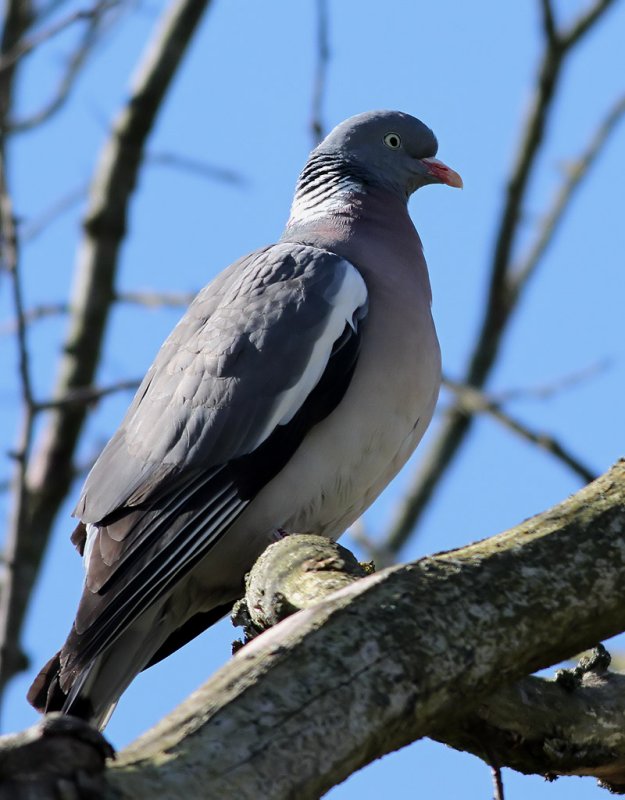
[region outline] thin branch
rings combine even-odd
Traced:
[[[5,9],[0,46],[0,59],[15,49],[33,22],[33,9],[31,0],[9,0]],[[13,94],[15,82],[15,76],[20,63],[16,62],[0,73],[0,137],[2,141],[1,146],[4,147],[4,138],[7,127],[9,114],[13,104]]]
[[[576,36],[563,45],[561,41],[546,40],[537,76],[534,96],[507,185],[491,261],[488,299],[478,335],[462,383],[479,389],[484,385],[498,357],[506,328],[521,296],[515,289],[511,274],[514,252],[519,231],[519,222],[531,177],[536,169],[540,150],[552,112],[563,67],[574,48],[599,20],[611,4],[612,0],[595,3]],[[471,428],[473,419],[457,409],[451,411],[442,424],[414,479],[412,487],[402,503],[386,539],[385,548],[396,554],[409,538],[444,474],[459,450]]]
[[[18,245],[17,234],[14,219],[12,202],[8,192],[6,181],[6,166],[4,158],[0,153],[0,219],[2,226],[0,233],[0,258],[3,268],[8,272],[12,279],[14,309],[16,317],[16,329],[18,349],[18,369],[22,391],[22,398],[24,405],[28,408],[32,408],[34,404],[27,341],[26,323],[18,262]]]
[[[447,378],[444,385],[456,395],[458,407],[468,414],[483,413],[496,420],[509,430],[548,453],[564,464],[586,483],[595,479],[598,475],[577,459],[553,436],[533,430],[503,410],[499,404],[475,388],[458,383]]]
[[[236,171],[174,153],[148,153],[144,156],[144,163],[174,168],[213,181],[218,181],[236,186],[243,187],[248,186],[248,180],[242,175]],[[37,217],[26,221],[21,224],[21,242],[26,245],[39,236],[50,225],[85,199],[88,193],[89,183],[84,183],[69,191]]]
[[[44,304],[28,309],[23,310],[21,318],[15,318],[0,326],[0,336],[15,334],[18,330],[20,325],[28,326],[37,321],[53,316],[60,316],[69,313],[69,307],[67,303],[50,304]]]
[[[247,186],[249,182],[243,175],[234,170],[176,153],[158,152],[147,152],[146,161],[152,165],[164,166],[187,172],[196,176],[206,178],[212,181],[217,181],[241,187]]]
[[[121,0],[101,0],[90,11],[78,12],[79,18],[86,20],[87,24],[81,40],[71,56],[63,74],[52,97],[41,109],[27,117],[15,120],[10,120],[8,130],[12,133],[24,132],[40,125],[47,121],[63,107],[68,98],[83,67],[103,34],[107,12],[115,7],[121,8],[120,4]]]
[[[86,182],[69,191],[63,196],[46,209],[37,217],[29,221],[28,220],[21,225],[21,240],[23,244],[28,244],[36,238],[50,225],[63,215],[83,201],[87,194],[89,186]]]
[[[122,0],[101,0],[91,8],[78,10],[59,20],[42,30],[34,34],[28,39],[22,39],[14,46],[10,52],[3,54],[0,58],[0,73],[14,66],[16,62],[78,22],[83,21],[92,21],[120,2]]]
[[[54,396],[60,398],[77,389],[92,385],[114,293],[113,289],[119,249],[125,232],[128,209],[136,183],[146,141],[151,132],[167,91],[210,0],[174,0],[168,7],[152,40],[148,42],[129,100],[120,113],[102,153],[93,178],[91,197],[84,225],[85,231],[75,268],[80,278],[70,304],[71,312],[69,331],[63,346]],[[28,522],[10,533],[17,542],[15,560],[15,579],[12,591],[3,593],[3,626],[18,642],[25,612],[54,519],[73,479],[73,456],[88,411],[83,404],[52,409],[37,450],[30,461],[27,474],[30,497]],[[0,687],[4,686],[8,675],[0,671]]]
[[[588,146],[578,159],[567,165],[566,176],[554,198],[550,209],[545,216],[534,242],[527,255],[511,277],[511,291],[517,295],[534,273],[542,257],[553,240],[555,234],[566,213],[577,190],[590,169],[604,149],[610,136],[625,115],[625,93],[612,106],[594,133]]]
[[[112,301],[127,304],[138,305],[150,308],[187,308],[198,292],[159,292],[147,291],[131,291],[115,292]],[[38,305],[23,311],[22,318],[24,324],[29,325],[41,320],[54,316],[63,316],[69,314],[71,310],[70,304],[61,302]],[[15,318],[0,326],[0,336],[11,334],[17,332],[18,322]]]
[[[311,120],[310,124],[313,142],[313,146],[318,145],[325,135],[325,127],[323,123],[323,106],[326,92],[327,74],[330,57],[329,36],[329,16],[327,0],[316,0],[315,6],[317,27],[316,36],[316,61],[313,85]]]
[[[550,382],[539,385],[505,390],[489,395],[495,403],[501,405],[521,399],[535,398],[540,400],[544,400],[573,388],[593,378],[607,370],[612,364],[611,359],[604,359],[579,370],[562,376]]]
[[[37,19],[40,24],[44,22],[53,15],[61,10],[62,7],[69,4],[69,0],[49,0],[46,3],[42,2],[38,3],[37,14]]]
[[[140,305],[145,307],[154,308],[164,307],[173,308],[187,307],[196,296],[197,292],[166,292],[144,291],[124,291],[115,293],[114,300],[121,303]]]
[[[552,0],[541,0],[540,4],[541,8],[543,29],[547,42],[548,41],[552,47],[556,42],[558,38],[557,29],[552,4]]]
[[[614,3],[617,0],[598,0],[598,2],[593,3],[585,14],[582,14],[571,26],[568,31],[561,36],[562,48],[569,49],[578,43],[581,39],[595,24]]]
[[[501,767],[497,766],[491,766],[491,772],[493,783],[493,794],[494,800],[505,800],[503,780],[502,777]]]
[[[36,411],[47,411],[57,409],[63,409],[75,406],[91,406],[96,404],[103,399],[108,396],[122,392],[136,391],[141,381],[136,379],[132,380],[128,379],[105,387],[83,387],[75,389],[64,396],[50,401],[38,402],[36,405]]]

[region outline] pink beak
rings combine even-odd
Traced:
[[[426,166],[428,172],[438,183],[442,183],[457,188],[463,188],[463,182],[460,175],[441,161],[435,158],[423,158],[421,160]]]

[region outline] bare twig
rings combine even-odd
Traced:
[[[248,183],[247,179],[236,171],[174,153],[147,153],[144,159],[145,163],[174,168],[211,180],[218,181],[236,186],[245,187]],[[38,236],[51,224],[85,199],[87,195],[89,187],[88,183],[84,183],[69,191],[37,217],[22,224],[20,241],[25,244],[29,243]]]
[[[101,0],[93,8],[70,16],[85,20],[87,24],[81,40],[71,56],[64,72],[53,96],[41,109],[27,117],[9,121],[9,131],[13,133],[26,131],[38,126],[47,121],[62,108],[68,98],[81,71],[87,59],[92,53],[104,30],[108,11],[115,7],[119,8],[120,0]]]
[[[22,390],[22,399],[26,407],[33,408],[33,396],[27,344],[26,324],[22,292],[18,266],[18,245],[16,228],[14,222],[12,203],[6,183],[6,166],[4,157],[0,156],[0,218],[2,222],[2,229],[0,233],[0,257],[3,267],[12,277],[14,307],[16,318],[16,328],[19,359],[19,374]]]
[[[570,30],[564,38],[546,39],[538,71],[534,95],[508,182],[491,261],[489,293],[480,329],[462,383],[480,389],[485,383],[498,356],[507,324],[518,304],[521,295],[513,281],[512,273],[514,252],[519,232],[519,222],[530,179],[537,166],[537,159],[554,103],[563,65],[574,48],[598,21],[612,4],[614,0],[599,0]],[[460,409],[454,409],[447,415],[422,462],[411,489],[403,501],[388,534],[385,545],[388,550],[397,553],[408,539],[429,502],[441,478],[464,442],[472,424],[472,416],[468,416]]]
[[[447,378],[444,383],[456,396],[458,407],[468,414],[485,413],[525,440],[537,446],[563,463],[585,482],[589,482],[595,479],[597,474],[577,459],[553,436],[533,430],[503,410],[499,404],[477,389],[453,381]]]
[[[562,376],[550,382],[540,385],[504,390],[490,395],[494,402],[500,405],[521,399],[535,398],[541,400],[547,399],[554,395],[559,394],[595,377],[605,371],[611,364],[611,360],[604,359],[574,372]]]
[[[572,48],[594,25],[615,2],[617,0],[596,0],[589,8],[586,12],[579,17],[561,37],[562,47],[566,49]]]
[[[6,5],[3,22],[2,33],[0,40],[0,60],[16,48],[33,21],[33,13],[32,0],[11,0]],[[0,137],[4,140],[9,113],[12,106],[14,81],[19,62],[13,62],[0,75]]]
[[[383,549],[374,538],[366,529],[364,518],[360,517],[348,530],[349,537],[365,552],[365,557],[374,562],[376,568],[380,568],[392,565],[396,561],[395,554]]]
[[[121,303],[139,305],[148,308],[186,308],[195,297],[196,292],[159,292],[146,290],[144,291],[129,291],[115,292],[112,301]],[[23,311],[22,320],[26,325],[54,316],[62,316],[70,313],[71,309],[68,303],[60,302],[39,305]],[[0,336],[15,333],[18,327],[18,322],[15,318],[0,326]]]
[[[140,383],[140,379],[120,381],[109,386],[101,387],[87,387],[77,388],[63,397],[48,401],[40,402],[36,404],[36,411],[47,411],[55,409],[61,409],[78,405],[89,406],[94,405],[106,397],[121,392],[127,392],[136,390]]]
[[[119,247],[125,232],[127,211],[142,161],[143,150],[167,91],[210,0],[176,0],[168,6],[153,40],[149,42],[129,99],[115,123],[94,176],[90,201],[85,220],[85,233],[76,266],[80,279],[70,304],[71,314],[69,331],[63,347],[54,397],[66,397],[71,391],[92,386],[112,299]],[[10,633],[8,640],[18,642],[25,611],[54,518],[73,478],[73,455],[88,411],[84,405],[71,405],[51,410],[37,451],[30,460],[27,475],[30,498],[28,523],[11,532],[17,542],[15,558],[15,579],[11,593],[3,593],[3,628]],[[5,685],[9,674],[0,672],[0,688]]]
[[[0,327],[0,335],[15,334],[18,330],[21,323],[27,326],[39,320],[47,318],[51,316],[59,316],[69,313],[69,306],[65,303],[56,303],[54,304],[46,304],[23,310],[22,312],[21,319],[17,318],[8,322]]]
[[[491,766],[491,773],[493,781],[493,794],[494,800],[505,800],[504,792],[504,788],[501,769],[499,766]]]
[[[69,191],[41,213],[38,217],[24,223],[20,226],[21,232],[21,241],[24,245],[29,243],[42,233],[48,226],[54,222],[61,216],[83,201],[87,194],[88,190],[88,184],[83,184]]]
[[[317,25],[316,52],[316,62],[313,86],[311,117],[311,130],[314,147],[323,139],[325,127],[323,123],[323,106],[326,88],[328,64],[330,59],[329,36],[329,17],[327,0],[317,0],[315,5]]]
[[[188,306],[195,296],[197,292],[165,292],[143,291],[124,291],[115,293],[114,299],[118,302],[139,305],[152,308],[165,307],[176,308]]]
[[[148,152],[145,159],[150,164],[169,167],[184,171],[199,177],[206,178],[212,181],[217,181],[241,187],[248,185],[247,179],[237,171],[180,154],[163,152]]]
[[[240,187],[245,187],[248,183],[247,179],[236,171],[174,153],[146,153],[144,163],[174,168],[201,177],[214,181],[218,181]],[[21,244],[28,244],[43,232],[50,225],[85,199],[88,193],[89,187],[88,183],[83,183],[68,192],[46,209],[37,217],[21,224]]]
[[[605,117],[595,131],[589,144],[583,153],[573,162],[567,165],[566,176],[540,226],[534,243],[526,256],[511,276],[511,291],[518,294],[535,271],[541,259],[551,242],[576,192],[587,173],[603,150],[610,136],[625,115],[625,94],[614,103]]]
[[[80,21],[92,21],[120,2],[120,0],[101,0],[91,8],[78,10],[52,24],[47,28],[37,32],[28,39],[20,39],[11,50],[0,57],[0,73],[15,65],[17,61],[34,51],[38,47]]]
[[[551,0],[541,0],[541,7],[543,28],[546,39],[551,45],[555,44],[557,38],[557,28],[554,16],[554,12]]]

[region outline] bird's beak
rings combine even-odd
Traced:
[[[441,161],[435,158],[424,158],[420,160],[425,166],[428,175],[437,183],[442,183],[457,188],[463,188],[463,181],[460,175]]]

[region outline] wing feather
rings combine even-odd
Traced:
[[[283,468],[311,428],[333,410],[346,392],[358,358],[362,321],[366,313],[367,293],[363,278],[349,262],[331,253],[308,246],[284,243],[256,252],[236,263],[200,293],[158,354],[118,431],[97,461],[86,482],[76,512],[87,526],[86,545],[78,532],[75,539],[85,547],[86,584],[75,625],[62,657],[65,670],[83,670],[149,607],[165,594],[204,557],[259,491]]]

